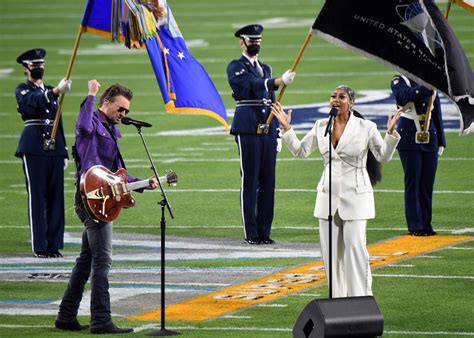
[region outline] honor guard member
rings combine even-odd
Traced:
[[[27,78],[26,82],[18,85],[15,92],[17,103],[17,109],[24,122],[24,126],[15,155],[22,158],[28,196],[28,217],[32,247],[32,250],[38,258],[63,257],[58,250],[63,248],[64,222],[64,172],[68,156],[62,123],[60,123],[54,143],[51,142],[51,133],[58,105],[57,98],[60,94],[69,91],[71,86],[71,80],[62,79],[56,87],[45,85],[43,80],[46,50],[39,48],[26,51],[17,58],[17,62],[23,66],[23,71]]]
[[[403,109],[397,129],[402,138],[397,147],[404,171],[404,181],[405,191],[404,195],[406,220],[409,234],[416,236],[430,236],[436,234],[432,226],[432,201],[433,189],[438,162],[438,158],[446,147],[446,143],[441,114],[440,100],[436,92],[422,86],[402,75],[396,75],[391,82],[391,88],[395,96],[397,105]],[[420,137],[427,123],[429,127],[425,137]]]
[[[253,24],[241,28],[235,32],[235,37],[240,38],[240,46],[243,52],[240,58],[230,62],[227,68],[228,81],[232,90],[232,95],[237,104],[231,128],[231,134],[235,136],[240,158],[241,187],[240,192],[240,202],[241,214],[244,230],[244,240],[250,245],[263,244],[275,244],[270,236],[274,210],[275,171],[277,150],[278,122],[273,120],[267,133],[257,134],[258,125],[264,124],[271,111],[271,105],[275,100],[275,92],[282,84],[289,85],[294,81],[295,73],[288,70],[280,77],[272,79],[272,70],[269,65],[261,63],[258,58],[262,39],[263,26],[257,24]]]

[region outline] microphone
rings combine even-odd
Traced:
[[[128,117],[123,117],[121,120],[122,124],[129,125],[133,125],[138,128],[139,127],[144,127],[149,128],[147,127],[152,127],[152,124],[142,121],[132,119]]]
[[[328,132],[330,131],[332,127],[333,121],[337,115],[339,110],[338,108],[334,107],[330,110],[329,114],[329,118],[327,126],[325,131],[324,136],[327,136]]]

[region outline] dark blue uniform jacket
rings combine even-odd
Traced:
[[[265,123],[268,116],[271,110],[271,102],[275,102],[275,90],[279,89],[275,84],[272,78],[272,71],[270,66],[265,64],[260,64],[264,72],[263,77],[259,74],[258,69],[254,67],[246,57],[242,56],[239,60],[234,60],[230,62],[227,68],[228,81],[233,92],[233,97],[237,103],[234,117],[231,128],[231,134],[256,134],[258,124]],[[278,125],[276,119],[273,119],[270,128],[270,133],[275,135]],[[247,101],[260,101],[260,103],[253,103]]]
[[[49,139],[51,135],[53,123],[56,114],[57,106],[57,98],[52,91],[53,87],[44,85],[44,90],[28,80],[28,82],[17,85],[15,93],[17,101],[17,110],[20,113],[25,124],[15,156],[22,158],[23,154],[46,156],[55,156],[67,158],[68,157],[64,133],[61,120],[56,135],[56,145],[55,150],[43,151],[43,138]]]
[[[439,146],[446,147],[446,143],[441,113],[440,98],[436,95],[431,113],[431,120],[429,128],[430,136],[430,142],[427,144],[417,144],[415,141],[415,135],[417,131],[414,121],[401,116],[397,129],[401,136],[401,140],[396,148],[400,150],[407,150],[438,151]],[[409,86],[401,76],[395,76],[391,82],[391,87],[396,99],[397,105],[403,106],[410,102],[414,103],[417,115],[421,115],[426,113],[432,91],[423,86],[419,85],[415,82],[411,80]]]

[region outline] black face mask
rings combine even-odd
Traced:
[[[260,49],[260,45],[256,44],[251,44],[253,45],[246,45],[247,49],[247,53],[251,56],[254,56],[258,54]]]
[[[32,68],[34,69],[30,69],[30,73],[32,78],[36,80],[42,79],[44,74],[44,69],[42,68]]]

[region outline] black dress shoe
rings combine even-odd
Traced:
[[[432,230],[424,232],[426,233],[426,236],[433,236],[437,234],[437,232]]]
[[[38,251],[36,252],[35,253],[35,257],[40,258],[50,258],[49,252],[45,251]]]
[[[426,232],[422,231],[411,231],[410,230],[409,235],[420,237],[421,236],[428,236],[428,234]]]
[[[81,331],[89,329],[89,325],[82,325],[77,321],[79,320],[75,319],[71,321],[66,321],[58,320],[58,318],[55,322],[55,327],[58,329],[69,331]]]
[[[270,245],[275,244],[275,241],[270,238],[265,238],[267,239],[263,239],[261,240],[262,244]]]
[[[64,256],[56,249],[52,250],[49,250],[49,256],[52,258],[61,258]]]
[[[111,323],[110,324],[102,326],[91,327],[90,329],[90,333],[95,334],[122,334],[129,333],[133,332],[133,328],[120,328],[115,325],[115,324]]]
[[[252,238],[245,238],[244,240],[247,244],[252,245],[260,245],[261,243],[260,239],[251,237]]]

